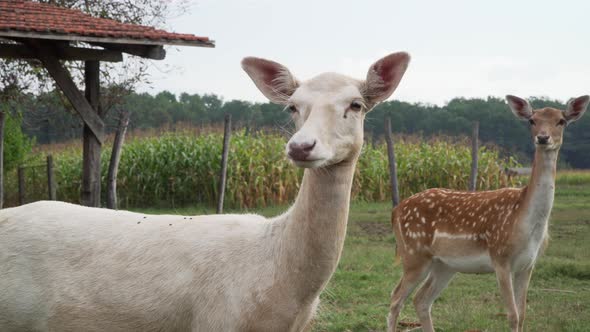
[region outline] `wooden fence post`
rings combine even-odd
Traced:
[[[113,145],[107,177],[107,208],[112,209],[117,209],[117,196],[116,185],[119,162],[120,162],[120,155],[129,121],[130,111],[124,111],[121,115],[118,126]]]
[[[53,159],[51,154],[50,154],[48,155],[47,156],[47,174],[48,188],[49,200],[56,200],[56,187],[55,183],[54,174]]]
[[[3,208],[4,196],[4,157],[3,159],[4,153],[4,128],[5,126],[6,114],[4,110],[0,109],[0,209]]]
[[[24,205],[25,203],[25,177],[24,170],[25,170],[23,166],[19,166],[18,169],[18,178],[19,198],[19,205]]]
[[[225,123],[224,130],[223,149],[221,163],[220,179],[219,186],[219,195],[217,207],[217,213],[220,214],[223,212],[224,194],[226,183],[227,164],[229,149],[229,144],[231,132],[231,115],[226,113],[224,120]]]
[[[399,194],[397,174],[397,169],[394,149],[392,137],[391,122],[390,118],[386,115],[385,124],[385,138],[387,145],[388,159],[389,163],[390,179],[392,191],[392,200],[393,208],[399,204]]]
[[[471,142],[472,140],[471,155],[472,159],[469,186],[469,191],[476,191],[477,187],[478,160],[478,152],[479,146],[478,142],[479,128],[479,122],[475,121],[473,124]]]

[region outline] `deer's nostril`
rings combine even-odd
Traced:
[[[313,143],[303,143],[299,144],[294,142],[288,144],[289,148],[288,155],[293,159],[302,161],[307,159],[312,151],[316,144],[316,141],[313,141]]]
[[[538,135],[537,138],[537,142],[540,144],[547,144],[549,140],[550,136],[546,135]]]
[[[312,150],[315,146],[316,145],[316,141],[314,140],[312,144],[306,143],[302,144],[302,146],[303,150],[308,152]]]

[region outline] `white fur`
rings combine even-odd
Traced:
[[[479,236],[476,234],[452,234],[435,230],[432,244],[433,252],[438,253],[432,258],[443,263],[450,269],[457,272],[468,273],[485,273],[494,271],[492,261],[489,253],[478,248],[475,243]],[[465,253],[459,254],[447,252],[444,248],[452,248],[457,241],[464,241],[464,245],[472,249],[468,250],[469,254]]]
[[[441,232],[435,229],[434,235],[433,238],[433,242],[434,242],[438,239],[446,239],[455,240],[459,239],[468,240],[473,240],[477,239],[477,235],[473,234],[455,234],[443,232]]]
[[[38,202],[20,207],[0,211],[0,326],[26,328],[21,322],[28,319],[37,329],[46,330],[56,305],[63,304],[82,310],[90,310],[102,304],[116,307],[123,314],[138,317],[148,325],[163,321],[162,326],[169,326],[176,322],[165,322],[178,314],[178,310],[185,310],[192,315],[192,326],[199,326],[201,331],[236,331],[239,327],[236,318],[257,301],[256,294],[260,294],[271,285],[277,267],[272,264],[276,251],[270,238],[274,237],[270,221],[255,215],[227,215],[186,218],[172,215],[149,216],[130,212],[88,208],[61,202]],[[195,301],[201,305],[197,308],[185,303]]]
[[[493,265],[489,254],[484,252],[479,253],[481,254],[466,255],[460,256],[435,256],[434,259],[438,260],[445,264],[449,268],[456,272],[469,273],[489,273],[494,271]]]
[[[159,216],[84,207],[58,202],[40,202],[0,211],[0,331],[40,330],[48,331],[301,331],[306,328],[318,305],[320,295],[337,266],[345,238],[353,175],[363,140],[363,122],[366,110],[346,113],[353,98],[361,98],[360,90],[374,91],[370,98],[386,99],[398,84],[410,59],[406,53],[397,53],[384,58],[387,66],[373,65],[393,73],[371,71],[393,80],[384,83],[389,89],[372,89],[363,82],[335,74],[323,74],[300,85],[283,66],[269,60],[246,58],[242,65],[260,90],[272,100],[284,102],[287,96],[303,110],[297,114],[297,132],[293,139],[317,139],[317,161],[295,163],[306,168],[297,198],[293,206],[283,215],[270,219],[255,215],[220,215],[193,217],[166,215]]]
[[[547,236],[549,219],[554,201],[555,187],[555,181],[553,171],[553,166],[556,162],[557,156],[557,152],[548,152],[549,157],[543,160],[544,165],[539,165],[539,169],[543,172],[539,178],[539,182],[531,189],[533,193],[529,206],[520,225],[520,230],[528,240],[513,261],[513,269],[516,271],[521,271],[533,266],[537,258],[545,238]]]
[[[356,133],[363,130],[363,124],[364,112],[348,112],[348,108],[353,100],[363,99],[359,89],[363,82],[335,73],[325,73],[303,83],[288,100],[289,104],[296,106],[298,111],[293,118],[299,129],[292,137],[287,145],[287,152],[291,143],[301,144],[317,142],[308,159],[315,161],[307,163],[317,167],[330,163],[339,162],[348,156],[348,147],[360,144]],[[329,128],[334,130],[325,130]]]

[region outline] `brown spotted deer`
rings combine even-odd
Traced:
[[[506,188],[492,191],[474,192],[463,192],[444,189],[432,189],[416,194],[400,203],[392,212],[392,224],[397,242],[397,253],[403,265],[403,276],[392,294],[390,311],[388,319],[388,332],[396,331],[397,319],[404,302],[418,284],[426,279],[415,295],[414,305],[424,331],[434,331],[431,316],[431,305],[457,272],[470,273],[495,273],[507,311],[509,324],[512,331],[523,331],[526,305],[526,295],[532,271],[541,249],[548,236],[548,222],[554,199],[556,165],[559,149],[562,143],[564,128],[570,123],[580,118],[588,106],[590,97],[584,96],[570,100],[565,111],[552,108],[532,109],[526,100],[508,94],[506,98],[512,111],[518,118],[529,122],[535,149],[534,161],[529,185],[523,188]]]
[[[410,61],[408,53],[392,53],[370,66],[365,81],[334,73],[325,73],[304,81],[297,80],[287,68],[275,62],[258,58],[244,58],[242,67],[265,96],[273,102],[285,105],[298,129],[286,144],[285,153],[295,166],[305,168],[300,190],[292,207],[279,216],[268,218],[252,214],[212,215],[185,217],[174,215],[152,215],[86,207],[60,202],[39,202],[0,211],[0,331],[192,331],[196,332],[301,331],[308,326],[319,303],[319,296],[337,267],[346,232],[353,175],[363,142],[363,123],[367,112],[394,93]]]

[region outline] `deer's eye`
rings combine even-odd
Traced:
[[[533,126],[535,125],[535,121],[533,119],[529,119],[529,123]]]
[[[350,105],[350,110],[357,112],[363,109],[363,104],[361,102],[357,101],[352,101]]]
[[[287,106],[286,110],[291,113],[297,113],[298,111],[297,107],[294,105],[291,105]]]
[[[564,119],[560,119],[557,125],[560,126],[565,126],[567,123],[568,122]]]

